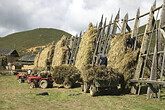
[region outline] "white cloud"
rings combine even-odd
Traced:
[[[141,12],[139,13],[143,14],[149,11],[152,4],[153,4],[154,0],[100,0],[11,0],[1,0],[0,5],[0,36],[4,36],[13,32],[23,31],[32,29],[37,28],[55,28],[63,30],[68,32],[74,35],[88,28],[88,26],[89,22],[93,22],[95,24],[100,21],[101,16],[102,14],[106,17],[108,18],[108,23],[112,13],[114,18],[119,8],[121,9],[121,17],[122,19],[127,12],[129,14],[129,18],[135,17],[137,9],[140,7]],[[162,4],[163,0],[157,0],[157,6],[160,6]],[[146,16],[145,20],[142,20],[144,23],[147,18]]]

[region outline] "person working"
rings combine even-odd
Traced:
[[[103,54],[99,53],[95,54],[97,55],[96,64],[101,65],[103,65],[107,66],[107,56],[106,56]]]

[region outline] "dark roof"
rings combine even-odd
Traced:
[[[1,50],[0,48],[0,56],[12,56],[19,57],[18,52],[14,49],[3,49]]]
[[[21,57],[18,61],[27,62],[34,62],[35,56],[37,55],[33,54],[30,54],[32,55],[25,55]]]

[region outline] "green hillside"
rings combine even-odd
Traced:
[[[0,49],[17,49],[17,51],[21,54],[22,50],[26,49],[31,47],[40,46],[47,44],[53,41],[57,42],[63,35],[70,36],[72,35],[68,33],[61,30],[49,28],[38,28],[40,29],[36,29],[22,32],[15,33],[2,38],[0,38]]]

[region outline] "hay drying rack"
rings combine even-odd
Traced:
[[[144,14],[140,15],[140,9],[137,10],[136,17],[131,19],[128,19],[128,12],[125,16],[124,19],[119,20],[120,14],[120,8],[113,22],[112,17],[114,16],[112,15],[110,20],[108,24],[106,24],[106,17],[103,25],[103,14],[102,16],[98,26],[96,25],[98,31],[97,32],[97,36],[95,42],[95,50],[93,56],[92,64],[94,65],[99,62],[96,62],[96,53],[101,53],[107,55],[110,48],[111,41],[114,35],[119,34],[119,33],[124,34],[127,32],[131,32],[131,38],[136,37],[136,41],[138,37],[143,37],[139,57],[138,55],[138,60],[136,70],[134,76],[134,78],[130,80],[132,83],[131,93],[140,95],[141,87],[142,83],[146,83],[148,85],[147,94],[147,99],[152,98],[154,93],[155,93],[159,100],[160,100],[161,94],[160,96],[162,84],[163,85],[165,85],[165,81],[163,81],[164,68],[165,64],[164,65],[165,59],[165,46],[162,40],[163,36],[165,39],[165,34],[164,30],[165,26],[165,0],[161,6],[157,7],[156,6],[156,0],[151,7],[150,11]],[[80,42],[82,37],[82,31],[79,36],[74,37],[72,44],[71,50],[71,54],[69,55],[69,59],[67,60],[67,64],[69,64],[74,65],[78,51]],[[144,33],[140,33],[139,30],[140,19],[148,15],[149,15],[147,24],[146,24]],[[149,78],[144,78],[145,70],[148,58],[151,64],[150,67],[151,69]],[[129,25],[130,21],[134,21],[132,31]],[[134,49],[135,51],[137,43],[135,40]],[[160,20],[158,20],[158,19],[160,15]],[[155,42],[153,39],[155,36]],[[122,27],[120,24],[121,21]],[[156,16],[154,15],[156,12]],[[155,84],[157,85],[159,86],[155,86]],[[154,45],[154,47],[151,46]]]

